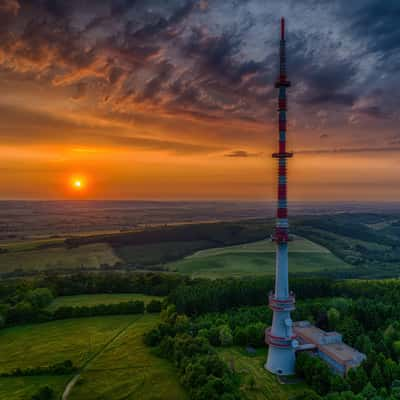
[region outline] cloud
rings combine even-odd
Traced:
[[[262,153],[251,153],[244,150],[236,150],[234,151],[233,151],[224,155],[225,157],[242,158],[254,157],[258,157],[262,155]]]
[[[2,0],[2,2],[0,4],[0,14],[10,14],[14,16],[16,16],[18,13],[20,9],[20,5],[18,1],[19,0]]]
[[[384,146],[382,147],[371,147],[349,148],[344,148],[322,149],[312,149],[306,150],[308,149],[296,151],[295,154],[336,154],[359,153],[394,152],[400,152],[400,146]]]
[[[8,0],[1,3],[0,13],[6,13],[7,29],[0,29],[0,72],[12,73],[15,79],[32,79],[45,85],[69,88],[70,97],[104,112],[127,116],[140,112],[161,116],[203,121],[228,121],[237,120],[262,126],[270,123],[276,111],[276,92],[273,85],[277,70],[277,21],[282,12],[288,17],[288,69],[293,85],[289,93],[290,118],[300,132],[311,124],[317,109],[325,109],[324,126],[331,124],[343,131],[349,121],[360,120],[360,116],[393,119],[397,108],[400,80],[395,65],[400,65],[400,58],[397,51],[399,30],[395,28],[398,2],[379,2],[375,0],[356,4],[340,1],[327,6],[325,2],[287,2],[271,1],[267,7],[257,0],[216,2],[201,1],[113,0],[94,2],[51,0]],[[374,100],[363,104],[363,100],[377,89],[382,91]]]
[[[70,145],[74,147],[83,149],[92,146],[105,148],[111,150],[120,148],[131,149],[138,149],[154,151],[163,151],[178,155],[203,154],[217,153],[223,151],[223,147],[215,145],[199,144],[188,141],[168,140],[150,137],[143,132],[131,132],[129,128],[122,129],[120,125],[109,124],[105,127],[100,121],[97,125],[92,122],[85,123],[79,120],[68,119],[42,112],[16,107],[5,106],[0,104],[0,115],[4,115],[0,122],[0,137],[3,143],[14,145],[45,145],[49,143],[56,144]]]

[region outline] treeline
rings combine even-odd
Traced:
[[[113,315],[143,313],[146,305],[142,302],[124,302],[119,304],[101,305],[90,307],[63,307],[53,313],[45,309],[57,296],[65,295],[107,293],[139,293],[153,295],[166,295],[187,279],[171,274],[137,273],[133,274],[79,274],[68,276],[55,276],[29,280],[4,281],[0,283],[0,327],[35,322],[43,322],[55,319],[102,315]],[[147,312],[158,312],[161,308],[161,303],[154,301],[147,306]]]
[[[199,336],[194,336],[191,327],[189,320],[185,315],[176,314],[174,306],[171,306],[161,314],[162,321],[159,325],[144,336],[144,340],[147,345],[156,348],[158,355],[171,361],[177,367],[181,382],[188,392],[192,400],[240,400],[240,382],[238,376],[232,372],[215,351],[206,338]]]
[[[231,308],[243,306],[268,305],[268,293],[274,288],[274,281],[272,277],[258,277],[256,278],[226,279],[208,280],[198,280],[192,281],[188,284],[184,282],[168,296],[168,301],[176,306],[177,312],[189,315],[198,315],[209,312],[223,311]],[[338,289],[333,281],[326,279],[303,279],[291,279],[291,287],[298,298],[311,298],[331,296],[338,294]]]
[[[50,375],[71,375],[79,369],[74,366],[71,360],[66,360],[61,362],[60,362],[47,366],[43,366],[27,368],[18,368],[14,369],[10,372],[0,373],[0,377],[20,377],[27,376]]]
[[[143,314],[145,311],[145,305],[143,301],[138,301],[134,301],[122,302],[114,304],[100,304],[92,306],[78,306],[74,307],[70,306],[63,306],[56,309],[51,315],[51,319],[55,320],[59,319],[76,318],[98,316],[113,315],[136,314]]]
[[[57,296],[85,294],[114,293],[138,293],[159,296],[166,296],[172,291],[184,282],[189,283],[190,278],[174,274],[154,272],[134,272],[132,273],[101,273],[97,274],[83,273],[79,273],[66,276],[49,276],[36,280],[35,284],[40,287],[48,287]]]
[[[168,295],[168,301],[176,306],[178,312],[190,315],[199,315],[209,312],[221,312],[234,307],[268,305],[268,293],[274,288],[274,281],[272,277],[247,277],[249,278],[205,280],[200,279],[184,282]],[[298,299],[312,299],[328,297],[365,298],[372,302],[378,300],[384,303],[390,308],[392,313],[397,312],[396,301],[400,301],[400,280],[396,279],[376,281],[363,281],[349,280],[339,281],[323,278],[292,278],[289,285]]]
[[[400,236],[392,224],[386,229],[374,229],[368,226],[369,223],[385,222],[391,216],[379,216],[367,214],[342,214],[333,216],[298,217],[294,219],[292,226],[294,232],[327,248],[334,254],[349,264],[360,267],[350,272],[356,277],[390,277],[397,276],[397,265],[400,260]],[[349,277],[344,275],[344,270],[340,276]]]
[[[101,242],[106,242],[114,247],[142,245],[167,242],[186,242],[205,241],[220,246],[236,244],[259,240],[265,238],[267,232],[272,231],[273,221],[250,221],[209,223],[187,224],[167,226],[161,226],[147,229],[142,231],[113,234],[77,237],[66,239],[66,245],[72,247]]]

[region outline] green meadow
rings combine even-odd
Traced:
[[[108,400],[137,399],[185,399],[186,395],[179,383],[173,366],[166,361],[155,356],[142,342],[142,335],[158,322],[158,315],[146,315],[142,316],[111,316],[74,319],[6,328],[0,331],[0,347],[2,351],[0,362],[0,372],[8,372],[15,368],[22,368],[43,366],[70,359],[80,369],[78,381],[71,389],[68,399],[82,400],[103,398]],[[0,398],[10,400],[26,400],[42,386],[48,385],[55,391],[57,398],[60,398],[67,384],[74,377],[70,376],[41,376],[33,377],[0,378]]]
[[[229,276],[256,275],[270,275],[274,273],[275,263],[275,244],[269,240],[264,240],[240,245],[216,248],[199,251],[181,260],[174,262],[168,264],[168,268],[172,271],[191,275],[193,277],[198,277],[215,278]],[[316,272],[324,270],[332,270],[349,268],[349,266],[331,253],[328,249],[303,238],[295,237],[293,241],[289,243],[290,261],[289,267],[291,273],[297,273]]]

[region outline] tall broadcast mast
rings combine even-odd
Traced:
[[[288,243],[289,239],[288,230],[287,201],[287,158],[292,157],[292,153],[286,151],[286,114],[287,108],[286,89],[291,85],[286,76],[285,37],[285,22],[283,17],[281,23],[280,52],[280,64],[279,77],[275,84],[279,91],[278,103],[279,125],[279,151],[271,155],[278,160],[278,196],[276,225],[273,239],[276,243],[276,262],[275,291],[269,294],[269,305],[273,312],[272,327],[266,330],[266,342],[269,346],[267,361],[264,368],[275,374],[284,375],[293,374],[295,369],[295,348],[297,344],[293,332],[290,314],[295,308],[295,295],[289,291],[288,278]]]

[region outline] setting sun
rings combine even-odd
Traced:
[[[86,181],[81,177],[73,177],[70,179],[70,183],[73,189],[77,191],[80,191],[84,189],[86,185]]]

